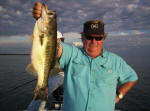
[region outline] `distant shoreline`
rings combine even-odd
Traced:
[[[0,54],[1,55],[31,55],[29,54]]]

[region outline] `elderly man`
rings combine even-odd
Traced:
[[[113,53],[108,52],[103,49],[103,44],[106,37],[106,35],[104,31],[104,23],[100,20],[92,20],[84,23],[83,31],[81,34],[82,36],[83,48],[79,48],[59,42],[58,45],[58,51],[57,56],[60,66],[64,71],[64,94],[63,111],[114,111],[115,105],[115,103],[118,103],[135,84],[137,79],[138,79],[136,74],[134,70],[120,57]],[[34,18],[38,19],[40,17],[42,4],[39,2],[37,2],[34,7],[33,10],[33,14]],[[117,86],[118,82],[121,86],[117,89]]]

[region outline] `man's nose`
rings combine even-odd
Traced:
[[[97,42],[95,38],[94,37],[91,41],[92,43],[96,43]]]

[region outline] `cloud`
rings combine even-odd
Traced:
[[[138,7],[138,5],[134,4],[129,4],[128,7],[128,11],[130,12],[136,10]]]
[[[73,42],[72,45],[74,45],[78,47],[82,47],[83,45],[83,43],[81,42]]]
[[[128,34],[129,33],[122,32],[121,31],[120,36],[127,36]]]
[[[16,13],[17,16],[22,16],[22,12],[19,10],[17,10]]]
[[[145,34],[144,33],[143,31],[142,31],[134,30],[131,32],[135,35]]]
[[[51,9],[56,10],[57,16],[58,29],[62,31],[63,33],[68,32],[81,32],[82,30],[83,23],[88,20],[95,19],[100,19],[104,21],[105,25],[105,29],[107,32],[116,31],[124,32],[128,30],[149,30],[150,28],[150,20],[149,22],[150,14],[149,15],[150,7],[150,1],[140,0],[87,0],[74,0],[76,1],[70,0],[49,0],[45,0],[46,4],[48,4],[50,10]],[[37,1],[25,0],[1,0],[0,11],[0,26],[1,24],[0,30],[0,34],[6,35],[25,34],[30,34],[32,31],[33,26],[35,21],[32,16],[32,10],[33,4]]]
[[[7,9],[0,5],[0,18],[3,20],[11,18],[11,16],[7,13]]]
[[[88,16],[83,10],[77,10],[77,13],[78,17],[82,19]]]
[[[81,42],[81,34],[80,34],[76,32],[67,32],[69,33],[65,33],[63,34],[65,39],[65,43],[73,44],[74,43],[72,42],[77,43]]]
[[[0,6],[0,14],[7,12],[6,11],[6,9],[2,6]]]
[[[6,0],[6,3],[7,1],[9,5],[16,5],[14,6],[19,5],[22,3],[18,0]]]
[[[150,11],[150,7],[148,6],[144,6],[146,7],[141,7],[142,9],[146,11]]]

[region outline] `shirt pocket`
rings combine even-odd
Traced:
[[[96,83],[98,87],[102,86],[111,87],[116,87],[117,85],[117,81],[118,77],[116,73],[111,69],[106,69],[102,71],[101,77],[97,78]]]
[[[72,71],[71,72],[74,77],[79,77],[83,76],[83,72],[84,73],[86,69],[86,65],[85,61],[84,61],[80,59],[74,59],[72,62],[72,66],[71,67]]]

